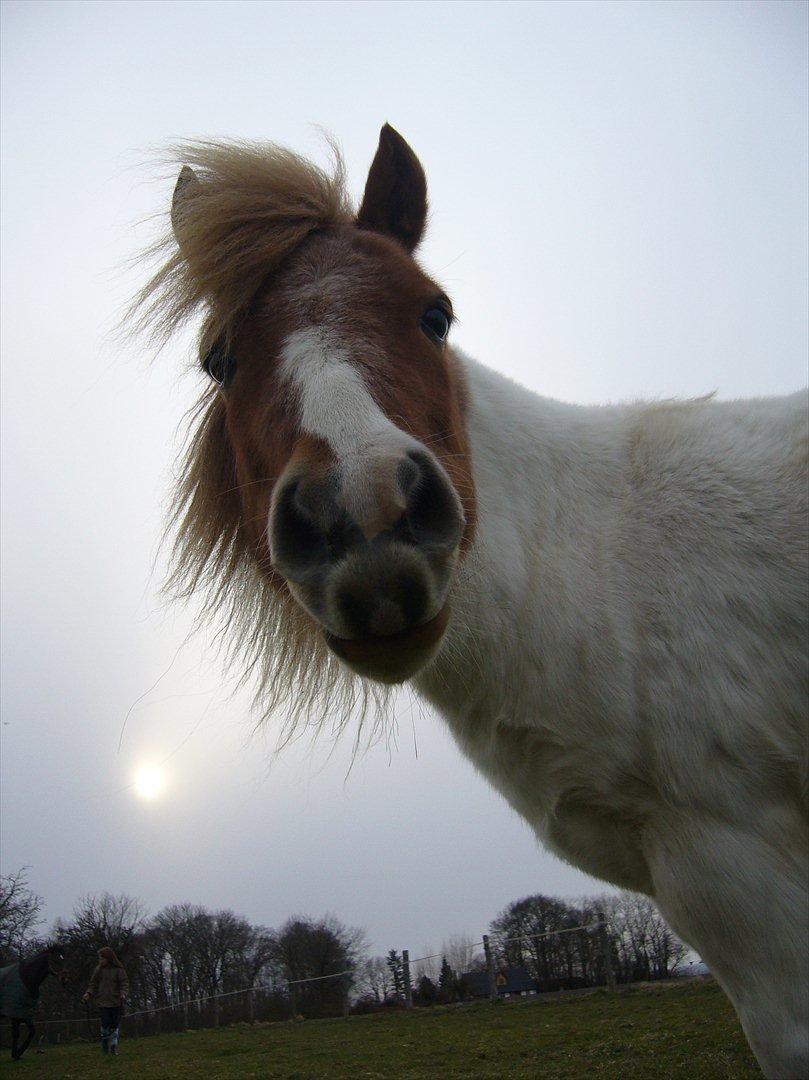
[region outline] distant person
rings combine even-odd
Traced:
[[[129,981],[124,967],[111,947],[102,947],[98,953],[98,964],[92,974],[87,989],[82,999],[86,1003],[94,996],[100,1015],[102,1052],[117,1055],[121,1012],[129,994]]]

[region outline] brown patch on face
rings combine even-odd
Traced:
[[[301,434],[296,443],[287,465],[287,469],[294,471],[299,470],[314,478],[323,479],[334,463],[334,455],[330,447],[322,440],[307,434]]]
[[[267,523],[274,486],[295,453],[306,454],[309,448],[299,435],[297,412],[286,389],[275,376],[281,339],[275,341],[264,332],[259,334],[257,321],[248,318],[231,345],[237,368],[224,396],[226,433],[233,452],[237,491],[241,506],[241,529],[247,545],[262,572],[275,587],[286,592],[286,584],[272,567],[267,536]]]
[[[450,473],[464,509],[465,527],[460,546],[460,558],[464,558],[471,546],[475,534],[477,515],[475,491],[472,473],[471,454],[466,429],[466,419],[468,407],[468,389],[465,376],[459,360],[453,353],[448,352],[448,361],[450,366],[453,394],[453,405],[452,414],[458,436],[457,441],[461,449],[463,467],[459,463],[454,476]],[[449,473],[447,464],[442,462]]]

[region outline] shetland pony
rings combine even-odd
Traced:
[[[184,145],[162,265],[139,297],[140,315],[160,336],[201,311],[200,361],[207,379],[177,496],[174,588],[184,595],[205,587],[230,649],[258,679],[263,710],[287,704],[291,721],[310,716],[340,726],[358,703],[379,718],[385,687],[408,680],[443,716],[461,748],[555,853],[594,876],[653,897],[676,931],[704,957],[732,1000],[763,1070],[770,1077],[802,1077],[809,1067],[807,1044],[807,401],[804,393],[775,400],[669,402],[586,409],[538,397],[450,346],[453,308],[446,291],[415,262],[427,215],[425,174],[407,142],[385,125],[358,211],[349,205],[339,155],[334,176],[273,145],[201,143]]]

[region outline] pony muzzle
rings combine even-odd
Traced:
[[[281,478],[273,494],[268,526],[272,562],[297,602],[313,617],[331,650],[355,673],[387,683],[399,683],[415,675],[434,655],[448,622],[447,598],[464,528],[464,514],[459,498],[441,465],[427,450],[410,450],[400,456],[368,463],[367,476],[352,486],[335,466],[322,470],[297,465]]]
[[[440,559],[430,559],[412,546],[393,541],[377,541],[353,552],[329,568],[320,580],[309,587],[291,586],[293,594],[316,619],[330,649],[356,674],[387,683],[400,683],[411,677],[432,658],[447,626],[450,611],[447,603],[448,583],[456,559],[451,554]]]

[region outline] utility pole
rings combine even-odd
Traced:
[[[498,995],[494,965],[488,935],[483,934],[483,944],[488,980],[489,998],[492,1003],[498,1002]]]
[[[413,1007],[412,987],[411,980],[409,956],[409,950],[402,950],[402,966],[404,986],[405,1007],[409,1009]]]

